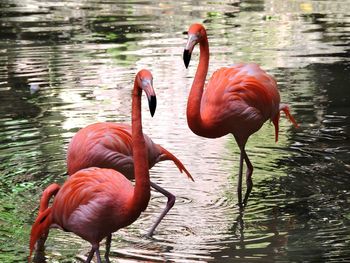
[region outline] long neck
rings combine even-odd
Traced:
[[[56,195],[60,188],[60,186],[59,185],[54,183],[54,184],[49,185],[44,191],[43,193],[40,201],[39,212],[44,212],[49,206],[50,199],[55,195]]]
[[[135,182],[134,195],[132,201],[132,207],[135,212],[141,212],[145,210],[148,204],[150,197],[150,183],[149,174],[148,159],[148,155],[144,138],[142,130],[141,109],[141,89],[137,85],[135,80],[133,92],[132,105],[132,132],[133,152],[134,166]]]
[[[200,46],[200,55],[198,67],[196,73],[191,89],[188,100],[187,107],[187,121],[190,128],[195,134],[200,135],[202,134],[203,128],[204,126],[200,111],[201,105],[201,101],[203,93],[204,87],[205,82],[208,70],[209,60],[209,47],[208,40],[206,36],[204,36],[199,44]]]

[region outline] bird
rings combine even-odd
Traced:
[[[253,166],[246,152],[245,148],[248,138],[253,134],[258,131],[267,120],[271,120],[275,127],[275,141],[278,141],[280,111],[283,111],[296,128],[298,125],[291,113],[288,105],[280,103],[280,97],[277,85],[276,80],[262,69],[255,63],[238,63],[217,69],[211,76],[206,85],[205,83],[209,65],[209,46],[208,39],[205,27],[199,23],[195,23],[190,26],[187,33],[188,36],[186,45],[183,52],[183,60],[186,68],[188,68],[194,48],[199,43],[200,54],[199,62],[188,98],[186,112],[188,125],[191,131],[199,136],[209,138],[216,138],[224,136],[228,134],[232,134],[240,150],[240,157],[237,192],[238,198],[238,204],[240,208],[245,207],[253,186],[252,178]],[[242,203],[242,184],[243,162],[244,160],[247,167],[246,172],[246,193]]]
[[[49,186],[44,192],[40,202],[39,213],[31,228],[28,260],[30,263],[33,250],[38,240],[48,233],[50,227],[57,227],[68,232],[72,232],[91,243],[91,249],[86,260],[89,263],[96,253],[97,263],[102,263],[98,244],[107,237],[105,259],[109,262],[109,252],[112,233],[133,223],[147,207],[150,199],[150,185],[148,161],[148,154],[142,130],[141,111],[141,95],[143,90],[146,94],[149,102],[150,114],[154,115],[157,102],[153,87],[153,78],[150,71],[143,69],[136,74],[132,96],[132,143],[134,164],[135,186],[121,173],[113,169],[106,168],[92,167],[80,170],[67,178],[61,187],[55,184]],[[52,206],[49,206],[49,199],[54,195]]]
[[[133,153],[131,133],[131,128],[128,124],[108,122],[101,122],[89,125],[79,130],[73,137],[68,145],[67,154],[67,170],[69,175],[73,174],[77,171],[89,167],[97,167],[114,169],[120,172],[129,179],[134,179],[134,168]],[[192,176],[178,158],[160,145],[153,142],[148,136],[144,134],[145,141],[148,151],[148,164],[150,169],[157,163],[162,161],[169,160],[173,161],[180,171],[185,173],[193,182],[194,180]],[[151,181],[151,187],[167,197],[167,204],[152,226],[146,234],[147,237],[151,237],[154,231],[164,217],[173,206],[176,198],[173,194]]]

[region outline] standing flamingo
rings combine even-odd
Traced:
[[[72,139],[68,147],[67,158],[68,174],[70,175],[81,169],[89,167],[97,167],[114,169],[120,172],[129,179],[134,179],[134,170],[133,151],[131,133],[131,126],[124,124],[104,122],[92,124],[78,131]],[[148,164],[151,169],[157,162],[168,160],[172,160],[181,172],[184,171],[193,182],[193,178],[181,162],[171,153],[159,145],[154,143],[148,136],[144,134],[145,139],[148,152]],[[151,186],[159,192],[166,196],[168,199],[166,206],[149,231],[146,236],[152,236],[155,229],[164,217],[173,206],[175,202],[175,196],[152,181]]]
[[[258,131],[266,121],[270,119],[273,123],[275,127],[275,140],[278,140],[279,123],[280,111],[283,111],[295,127],[299,127],[290,113],[288,106],[284,104],[280,104],[280,96],[277,87],[276,81],[256,64],[252,63],[248,64],[235,64],[228,67],[223,67],[214,72],[204,89],[205,80],[207,75],[209,62],[209,46],[206,31],[203,25],[199,24],[192,24],[188,31],[188,40],[183,55],[184,63],[187,69],[189,64],[194,46],[199,43],[200,51],[199,63],[189,96],[187,107],[187,121],[190,128],[194,133],[200,136],[210,138],[218,138],[230,133],[234,136],[240,150],[240,162],[237,191],[238,193],[238,203],[240,207],[246,204],[253,186],[252,178],[253,167],[245,151],[245,146],[249,136]],[[247,190],[242,204],[242,183],[243,159],[247,165],[246,178]]]
[[[101,262],[99,250],[99,244],[103,238],[107,237],[106,261],[109,262],[109,254],[111,234],[119,229],[127,226],[134,222],[147,207],[150,197],[150,186],[147,150],[142,130],[141,115],[141,94],[143,89],[148,97],[150,112],[153,117],[156,107],[156,99],[152,84],[152,74],[147,70],[141,70],[135,78],[132,101],[132,141],[134,164],[135,188],[124,175],[112,169],[100,168],[93,167],[81,170],[70,176],[61,188],[55,184],[48,187],[45,191],[40,203],[39,214],[32,227],[30,239],[30,249],[29,262],[31,258],[32,252],[37,241],[47,234],[50,227],[58,227],[65,231],[72,232],[91,243],[92,247],[86,262],[90,262],[96,252],[97,262]],[[52,207],[48,207],[50,196],[55,195]]]

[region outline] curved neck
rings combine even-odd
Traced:
[[[39,213],[44,212],[49,206],[50,199],[55,195],[56,195],[60,188],[60,186],[59,185],[54,183],[54,184],[49,185],[44,191],[40,200]]]
[[[202,40],[199,42],[200,48],[200,55],[199,62],[193,83],[191,89],[188,100],[187,107],[187,119],[188,125],[193,132],[198,135],[201,135],[203,132],[204,123],[201,117],[201,110],[200,112],[201,105],[201,101],[203,93],[204,87],[205,82],[208,70],[209,60],[209,46],[207,36],[203,36]]]
[[[131,207],[136,214],[141,212],[145,210],[148,204],[150,197],[150,183],[149,174],[148,159],[148,155],[144,138],[142,130],[141,109],[141,98],[142,90],[138,86],[136,80],[135,81],[132,97],[132,131],[133,155],[134,165],[135,183],[134,194],[132,199],[132,203]]]

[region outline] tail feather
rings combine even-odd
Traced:
[[[285,104],[281,104],[280,107],[280,111],[282,110],[286,115],[290,122],[292,122],[295,127],[296,128],[300,127],[299,126],[294,118],[291,114],[289,108],[289,106]]]
[[[291,114],[289,108],[289,106],[285,104],[281,104],[279,108],[279,111],[283,111],[286,115],[289,121],[292,122],[295,127],[298,128],[299,126],[294,118]],[[278,139],[279,129],[279,124],[280,112],[278,112],[273,120],[272,120],[275,127],[275,140],[277,143]]]
[[[162,154],[162,156],[161,160],[169,160],[173,161],[180,171],[181,173],[184,172],[188,177],[190,179],[193,181],[194,181],[193,177],[191,175],[179,159],[167,150],[164,148],[160,146]]]
[[[30,243],[29,245],[30,251],[28,259],[28,262],[31,262],[32,253],[38,240],[43,236],[47,235],[49,228],[52,223],[52,208],[50,207],[43,211],[41,212],[36,219],[32,227],[30,235]]]

